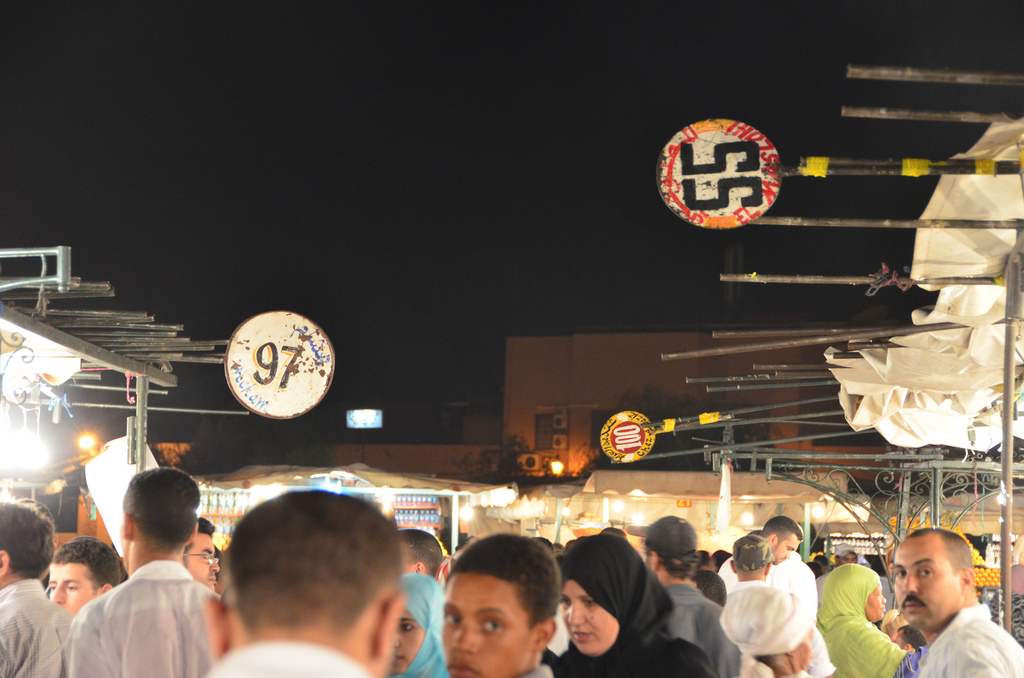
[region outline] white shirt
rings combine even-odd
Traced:
[[[1010,634],[991,620],[991,612],[987,606],[979,604],[961,610],[931,644],[929,652],[922,660],[920,678],[1024,678],[1024,650]]]
[[[71,678],[201,678],[212,664],[204,612],[205,602],[216,595],[207,587],[195,581],[179,561],[157,560],[142,566],[125,582],[83,606],[75,616],[67,649]]]
[[[814,626],[811,641],[812,656],[807,672],[815,678],[827,678],[835,673],[836,667],[831,663],[825,642],[816,626]],[[767,582],[755,581],[742,582],[736,581],[733,588],[729,593],[757,586],[768,586]],[[811,573],[812,578],[813,582],[813,573]]]
[[[298,641],[262,641],[245,645],[228,653],[205,678],[372,678],[364,667],[340,652],[322,645]]]
[[[816,619],[818,604],[818,594],[813,573],[795,552],[791,552],[788,558],[778,565],[772,567],[765,582],[773,588],[793,593],[800,601],[803,607],[812,619]],[[726,586],[727,592],[731,593],[735,588],[738,582],[737,575],[732,571],[731,558],[720,567],[719,573]]]
[[[4,678],[63,678],[68,674],[63,646],[68,635],[72,619],[70,613],[46,598],[40,580],[31,578],[14,582],[0,589],[0,675]]]

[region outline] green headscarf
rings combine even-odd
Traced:
[[[867,619],[865,608],[868,597],[879,585],[879,577],[872,569],[856,564],[847,564],[837,568],[828,575],[824,583],[822,601],[817,617],[817,626],[825,641],[831,662],[836,666],[835,678],[889,678],[893,676],[907,654],[896,645]]]

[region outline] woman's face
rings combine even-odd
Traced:
[[[616,641],[620,627],[616,618],[592,599],[576,581],[570,579],[564,584],[561,600],[565,622],[570,634],[571,640],[578,650],[585,655],[595,657],[601,656],[609,650]]]
[[[868,597],[865,607],[865,614],[868,620],[873,623],[880,621],[885,617],[885,599],[882,592],[880,583],[873,592]]]
[[[395,644],[395,654],[389,675],[397,675],[405,672],[415,658],[423,642],[425,635],[425,630],[417,623],[408,610],[404,610],[399,621]]]

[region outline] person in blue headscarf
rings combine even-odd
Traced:
[[[423,574],[407,573],[401,576],[401,584],[406,597],[406,606],[400,618],[396,642],[395,657],[389,674],[394,678],[449,678],[446,662],[442,637],[445,597],[440,585],[432,578]]]

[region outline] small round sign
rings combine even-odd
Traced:
[[[631,411],[624,411],[613,416],[606,422],[601,431],[600,442],[603,452],[614,462],[621,462],[628,463],[644,457],[653,447],[655,440],[655,434],[643,428],[642,425],[650,422],[643,414]]]
[[[741,122],[724,119],[715,119],[694,123],[676,134],[663,149],[658,161],[658,188],[665,203],[677,216],[695,225],[711,229],[729,229],[744,225],[762,215],[774,203],[780,189],[778,151],[763,133]]]
[[[335,364],[332,345],[320,327],[308,319],[290,312],[278,311],[263,314],[247,319],[236,329],[229,342],[225,356],[225,371],[230,390],[244,407],[257,414],[271,418],[292,418],[307,412],[319,403],[330,387]]]

